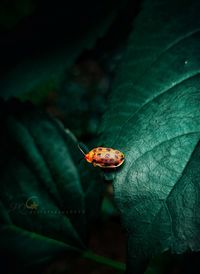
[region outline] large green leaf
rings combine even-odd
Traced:
[[[65,132],[60,124],[41,111],[37,110],[30,104],[21,104],[12,100],[11,102],[1,104],[1,131],[2,133],[0,142],[1,150],[0,164],[1,168],[1,185],[0,202],[1,208],[0,212],[1,226],[0,242],[1,250],[4,250],[4,256],[8,257],[14,255],[17,263],[24,266],[32,265],[63,252],[83,251],[87,245],[87,240],[91,222],[97,217],[100,209],[102,186],[91,171],[86,172],[78,167],[78,162],[80,155],[75,138],[70,132]]]
[[[121,68],[116,78],[107,112],[105,114],[101,129],[102,136],[100,142],[124,151],[126,159],[124,164],[114,175],[114,193],[116,202],[122,217],[123,224],[127,232],[128,246],[127,273],[141,273],[145,268],[145,262],[154,255],[167,250],[177,253],[181,253],[187,250],[200,250],[199,232],[200,212],[198,199],[200,184],[200,147],[199,143],[200,133],[200,79],[199,75],[200,67],[200,21],[198,11],[200,7],[200,1],[169,1],[163,0],[155,1],[145,0],[136,21]]]

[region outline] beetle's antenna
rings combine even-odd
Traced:
[[[83,155],[87,155],[85,153],[81,148],[79,144],[78,143],[78,147],[80,151],[81,151]]]

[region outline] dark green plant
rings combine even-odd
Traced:
[[[87,139],[96,145],[110,146],[120,150],[125,154],[125,162],[119,169],[103,173],[106,180],[112,180],[114,191],[114,198],[127,238],[127,273],[165,273],[164,267],[171,258],[170,253],[183,254],[200,250],[199,231],[200,218],[199,207],[200,157],[200,80],[199,76],[200,58],[199,12],[200,4],[199,0],[158,0],[152,1],[146,0],[141,3],[139,12],[133,23],[133,27],[107,102],[107,109],[100,125],[96,124],[100,135],[95,139]],[[0,117],[2,134],[0,138],[1,152],[0,162],[1,170],[0,214],[1,224],[1,250],[5,250],[3,256],[8,259],[15,254],[16,264],[19,268],[23,265],[27,269],[64,253],[69,258],[83,257],[112,267],[124,272],[124,265],[92,253],[87,246],[91,227],[100,214],[101,200],[104,186],[101,172],[86,163],[79,165],[80,153],[78,149],[76,137],[56,120],[30,103],[22,103],[17,100],[1,101]],[[69,24],[67,32],[70,43],[63,49],[60,42],[58,48],[49,50],[46,56],[43,51],[36,61],[30,62],[24,57],[28,65],[24,65],[24,61],[17,64],[23,68],[14,70],[7,68],[6,75],[0,82],[4,99],[13,95],[22,98],[32,98],[29,92],[45,90],[46,94],[61,83],[61,77],[85,47],[90,47],[108,28],[120,12],[122,7],[127,11],[133,7],[129,2],[116,4],[108,1],[102,9],[96,25],[94,11],[92,19],[85,22],[84,39],[80,39],[81,26],[76,25],[73,36]],[[65,90],[66,103],[71,107],[69,113],[73,113],[73,107],[68,99],[70,88]],[[76,101],[80,103],[79,90],[77,85]],[[116,46],[113,51],[122,45],[116,38]],[[98,103],[94,103],[93,110],[98,112]],[[95,25],[93,29],[88,26],[88,22]],[[32,68],[38,68],[37,73],[33,73]],[[184,261],[173,256],[174,260]],[[72,4],[72,12],[76,10]]]

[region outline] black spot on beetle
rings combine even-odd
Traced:
[[[98,148],[98,151],[102,151],[102,148]]]
[[[98,153],[97,156],[101,156],[101,153]]]
[[[107,152],[108,151],[112,150],[110,148],[106,148]]]
[[[119,158],[116,154],[115,157],[116,159],[120,159]]]
[[[116,155],[117,154],[121,153],[119,151],[115,151]]]

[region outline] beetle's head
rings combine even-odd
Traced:
[[[90,163],[92,163],[93,159],[93,156],[90,152],[85,155],[85,160]]]

